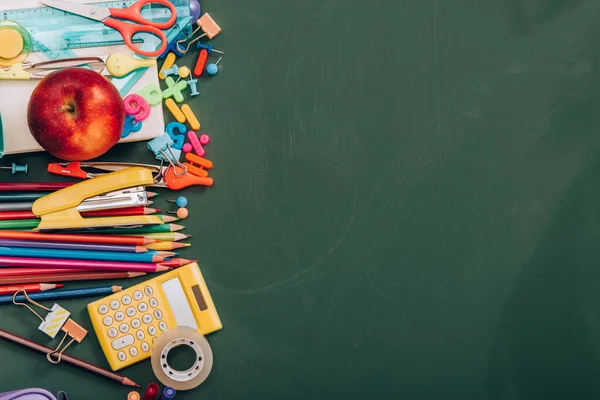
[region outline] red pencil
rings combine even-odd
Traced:
[[[0,277],[0,285],[15,285],[28,283],[49,282],[62,282],[83,281],[125,279],[135,278],[146,275],[146,273],[138,272],[100,272],[91,271],[87,272],[80,272],[49,274],[30,275],[24,276]]]
[[[6,286],[0,286],[0,295],[11,295],[17,292],[25,289],[28,293],[41,292],[58,288],[65,286],[62,284],[54,284],[36,283],[34,284],[29,284]]]
[[[161,211],[160,209],[141,207],[130,207],[128,208],[123,208],[106,210],[83,212],[80,214],[84,217],[103,217],[126,216],[133,216],[154,214]],[[0,213],[0,220],[13,220],[36,219],[36,215],[30,211],[5,211]]]
[[[139,236],[100,235],[88,234],[58,234],[48,233],[28,232],[8,230],[0,230],[0,239],[33,240],[59,242],[86,243],[109,244],[121,244],[141,246],[154,243],[156,242],[156,240]]]
[[[17,191],[21,192],[32,191],[54,191],[59,190],[77,183],[78,182],[0,182],[0,192],[7,192]]]
[[[177,267],[189,264],[193,262],[197,262],[199,260],[190,260],[182,258],[172,258],[172,259],[158,263],[160,265],[168,267]]]

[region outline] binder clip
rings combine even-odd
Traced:
[[[180,53],[185,54],[188,52],[192,44],[204,37],[209,37],[207,38],[212,39],[221,32],[221,28],[219,26],[209,14],[206,13],[196,21],[197,28],[192,32],[192,38],[200,29],[205,33],[187,42],[187,45],[184,49],[183,45],[187,39],[177,40],[177,46]]]
[[[60,330],[65,334],[55,350],[46,355],[48,361],[54,364],[60,363],[63,352],[75,342],[80,343],[86,336],[88,332],[82,327],[70,318],[70,312],[55,303],[51,309],[35,301],[30,299],[26,290],[20,290],[13,295],[13,303],[18,306],[23,306],[27,308],[42,321],[38,329],[54,340]],[[44,319],[34,309],[24,302],[23,303],[16,301],[16,296],[22,293],[29,303],[48,312]],[[67,337],[72,338],[67,344],[63,346]]]
[[[164,134],[148,142],[147,145],[148,149],[152,152],[158,160],[165,161],[178,164],[181,153],[181,150],[173,147],[174,142],[168,134],[164,132]]]
[[[32,212],[41,220],[35,231],[46,230],[104,228],[145,225],[159,225],[163,223],[161,219],[155,216],[89,217],[83,218],[79,212],[111,209],[131,206],[140,202],[147,204],[147,198],[144,187],[155,183],[152,171],[146,168],[138,167],[131,167],[119,171],[97,176],[93,179],[85,180],[40,198],[33,203]],[[85,171],[80,170],[86,178]]]

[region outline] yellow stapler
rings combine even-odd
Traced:
[[[148,225],[159,225],[163,223],[161,219],[155,216],[130,216],[83,218],[80,213],[82,202],[89,204],[91,200],[98,199],[102,194],[113,193],[120,190],[139,187],[154,184],[153,173],[147,169],[139,167],[132,167],[84,181],[65,188],[38,199],[33,203],[32,211],[41,220],[36,230],[82,229]],[[95,209],[102,209],[101,205]]]

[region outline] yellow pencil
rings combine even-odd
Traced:
[[[146,246],[147,249],[161,251],[168,251],[182,248],[191,246],[191,244],[187,243],[174,242],[170,241],[163,241]]]

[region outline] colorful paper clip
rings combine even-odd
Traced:
[[[86,336],[88,332],[82,327],[70,318],[70,312],[55,303],[51,309],[29,298],[26,290],[20,290],[13,295],[13,303],[18,306],[24,306],[40,319],[41,323],[38,329],[54,340],[59,331],[63,331],[65,335],[55,350],[46,355],[49,362],[56,364],[60,363],[63,352],[71,345],[75,342],[80,343]],[[16,299],[19,294],[23,294],[27,302],[49,312],[44,319],[30,306],[24,302],[18,302]],[[71,339],[63,348],[63,345],[67,337],[71,337]],[[54,360],[53,356],[57,357]]]

